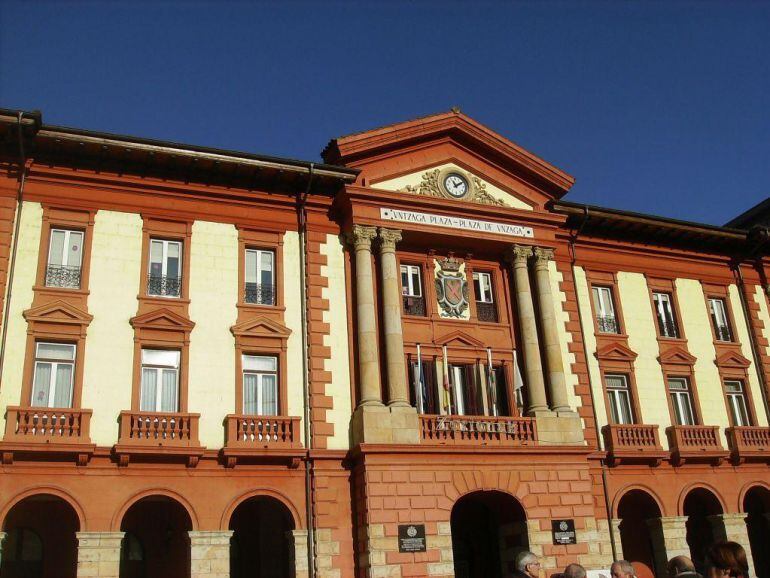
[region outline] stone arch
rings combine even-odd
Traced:
[[[712,486],[703,482],[696,482],[684,487],[681,492],[677,502],[677,516],[685,516],[684,509],[684,504],[687,497],[695,490],[703,490],[713,495],[713,496],[719,504],[723,513],[728,512],[725,502],[719,491]]]
[[[275,499],[285,506],[291,515],[296,529],[300,530],[305,528],[304,521],[296,508],[290,499],[284,494],[272,489],[262,488],[249,491],[233,499],[227,506],[222,515],[220,522],[220,530],[227,531],[233,514],[239,505],[252,498],[259,497],[267,497]]]
[[[748,493],[756,488],[762,488],[770,492],[770,485],[766,482],[757,480],[746,483],[741,489],[739,493],[737,507],[736,512],[745,512],[745,500]]]
[[[191,504],[183,497],[179,494],[170,490],[162,489],[147,489],[139,492],[130,497],[116,513],[111,522],[111,531],[115,532],[119,532],[123,518],[130,508],[141,500],[148,497],[155,496],[163,496],[175,501],[185,509],[190,519],[191,526],[193,531],[198,530],[199,526],[197,516]]]
[[[13,507],[25,499],[37,495],[51,495],[61,499],[67,503],[73,510],[78,518],[79,530],[80,532],[88,531],[84,511],[77,500],[69,493],[61,488],[53,486],[37,486],[28,489],[16,495],[7,502],[0,512],[0,528],[3,528],[8,514]]]
[[[644,485],[633,484],[624,488],[616,497],[613,506],[615,520],[617,521],[617,534],[622,548],[623,558],[631,562],[635,569],[637,578],[654,578],[655,574],[663,575],[660,569],[665,568],[666,561],[660,554],[659,535],[650,525],[659,523],[664,511],[657,495]]]
[[[521,483],[517,472],[507,471],[490,471],[486,472],[476,471],[461,471],[453,473],[451,481],[445,485],[445,495],[454,503],[463,497],[473,492],[480,491],[496,491],[508,494],[514,498],[524,509],[536,506],[535,497],[529,493],[527,483]]]
[[[630,484],[620,489],[615,495],[612,505],[612,514],[613,518],[618,518],[618,510],[621,500],[628,494],[633,491],[639,491],[646,494],[656,503],[661,514],[662,517],[667,515],[662,501],[653,489],[643,484]]]

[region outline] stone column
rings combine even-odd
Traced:
[[[1,532],[0,530],[0,567],[2,567],[3,551],[4,543],[7,537],[7,533],[5,532]]]
[[[548,385],[552,410],[559,412],[570,411],[567,395],[566,380],[564,369],[556,315],[553,299],[548,264],[553,258],[553,249],[535,248],[534,252],[535,258],[534,267],[541,321],[541,325],[548,376]]]
[[[286,533],[286,536],[289,541],[290,547],[290,576],[293,578],[308,578],[309,574],[308,557],[308,534],[307,530],[291,530]]]
[[[736,542],[743,546],[746,553],[748,564],[750,570],[754,570],[754,562],[752,556],[746,521],[747,513],[729,513],[723,514],[708,516],[708,520],[711,525],[713,537],[716,541],[725,540]]]
[[[233,532],[229,531],[188,531],[190,539],[191,578],[230,578],[230,542]]]
[[[379,228],[379,246],[381,262],[381,291],[386,354],[389,405],[405,407],[409,406],[406,376],[406,368],[401,318],[402,302],[402,296],[400,276],[395,251],[396,245],[402,238],[401,231],[383,228]]]
[[[515,286],[518,314],[521,332],[525,366],[526,382],[529,406],[527,412],[531,415],[548,409],[546,398],[536,321],[531,291],[527,262],[532,253],[532,248],[527,246],[513,245],[511,254],[514,270]]]
[[[359,364],[359,377],[361,388],[361,399],[358,405],[382,405],[380,386],[380,372],[373,281],[373,276],[371,260],[371,244],[376,235],[376,228],[367,226],[354,225],[353,229],[348,235],[349,242],[354,246],[356,258],[356,299],[358,332],[357,337]]]
[[[676,556],[682,555],[690,557],[690,550],[686,538],[687,532],[686,528],[687,516],[653,518],[647,521],[651,539],[656,568],[656,575],[665,577],[667,561]]]
[[[617,559],[624,559],[622,544],[622,538],[621,534],[620,527],[622,520],[618,518],[613,518],[609,526],[615,546],[615,553]]]
[[[124,534],[123,532],[77,532],[78,548],[77,577],[119,578],[121,545]]]

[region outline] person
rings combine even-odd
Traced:
[[[708,578],[749,578],[749,571],[746,553],[743,547],[739,543],[728,541],[723,541],[714,544],[709,548],[706,555],[707,573]]]
[[[565,578],[586,578],[586,572],[585,568],[581,565],[576,563],[572,563],[567,565],[562,575]]]
[[[667,569],[668,578],[703,578],[700,574],[696,572],[695,567],[691,559],[684,555],[680,555],[673,558],[668,562]]]
[[[533,553],[529,551],[523,551],[518,554],[515,560],[515,565],[518,578],[540,578],[540,573],[541,565],[537,556]]]
[[[618,560],[612,564],[610,569],[612,578],[636,578],[635,570],[633,566],[629,561],[625,560]]]

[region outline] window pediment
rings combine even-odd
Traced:
[[[286,341],[293,331],[284,325],[274,320],[264,316],[261,316],[256,318],[247,320],[237,324],[231,327],[231,331],[235,337],[247,337],[270,338],[280,339]]]
[[[486,348],[485,344],[472,336],[461,331],[455,331],[444,336],[435,342],[440,346],[469,348],[480,349],[484,349]]]
[[[597,359],[609,361],[614,361],[633,362],[638,356],[634,351],[618,342],[613,342],[596,351],[595,355]]]
[[[694,366],[697,358],[681,347],[673,347],[661,353],[659,357],[659,362],[662,364]]]
[[[715,365],[722,367],[744,369],[748,368],[751,364],[749,360],[737,352],[733,351],[729,351],[720,356],[715,359]]]
[[[158,330],[190,332],[195,326],[194,322],[166,308],[162,308],[140,315],[136,316],[130,319],[131,326],[137,329],[151,329]]]
[[[71,325],[79,325],[83,327],[88,326],[93,318],[90,314],[63,300],[59,300],[29,309],[23,312],[23,316],[30,324],[35,323],[47,323]]]

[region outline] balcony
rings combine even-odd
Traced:
[[[479,321],[486,322],[491,322],[496,323],[498,320],[497,313],[497,309],[494,303],[481,302],[477,301],[476,304],[477,317]]]
[[[244,302],[249,304],[270,305],[275,305],[275,286],[271,284],[246,283],[244,293]]]
[[[181,277],[172,277],[160,275],[149,275],[147,279],[147,295],[151,296],[172,297],[179,297],[181,294],[182,281]]]
[[[15,454],[32,454],[40,452],[75,455],[79,465],[85,465],[89,460],[95,448],[90,439],[90,421],[92,410],[86,409],[22,407],[8,406],[6,414],[6,425],[4,438],[1,447],[3,463],[12,463]]]
[[[181,456],[187,458],[188,466],[194,467],[203,453],[198,436],[199,414],[188,413],[123,411],[120,414],[120,423],[119,438],[115,450],[121,466],[126,466],[132,456],[152,456],[158,458]]]
[[[694,426],[674,425],[666,429],[669,442],[672,463],[679,466],[687,461],[709,461],[717,464],[726,458],[728,454],[721,445],[718,426]]]
[[[634,424],[612,424],[602,427],[607,453],[607,460],[610,465],[616,465],[625,462],[651,462],[655,465],[659,465],[663,458],[667,456],[660,443],[658,425]]]
[[[426,314],[425,301],[423,297],[419,296],[414,296],[402,295],[403,303],[403,310],[406,315],[417,316],[425,316]]]
[[[79,289],[81,282],[81,268],[77,266],[47,265],[46,272],[45,286],[50,287],[73,289]]]
[[[600,333],[607,333],[616,334],[620,333],[618,323],[614,316],[596,316],[597,326]]]
[[[764,427],[742,426],[740,427],[732,427],[725,430],[733,462],[737,464],[742,463],[748,460],[765,461],[770,461],[770,427]]]
[[[274,416],[264,416],[232,414],[226,417],[226,435],[225,446],[222,452],[228,467],[234,467],[238,461],[242,461],[259,458],[289,459],[293,468],[299,465],[299,457],[303,455],[301,444],[300,417]]]
[[[429,445],[466,446],[500,446],[504,447],[527,446],[535,445],[537,441],[537,431],[534,418],[522,417],[499,417],[448,415],[420,415],[420,427],[421,443]]]

